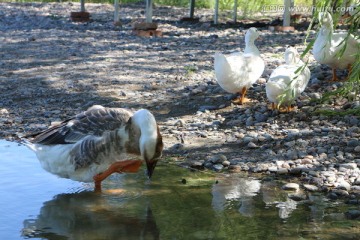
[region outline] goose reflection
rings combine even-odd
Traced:
[[[260,189],[261,184],[259,180],[247,178],[232,177],[228,177],[223,179],[219,181],[219,183],[214,185],[212,189],[212,193],[213,197],[212,201],[212,205],[215,210],[223,211],[226,206],[230,201],[234,200],[238,200],[241,202],[241,206],[239,207],[239,211],[242,215],[247,216],[252,216],[254,212],[254,201],[253,197],[256,196]]]
[[[132,204],[129,200],[125,202],[114,195],[109,196],[99,195],[92,192],[80,192],[82,193],[61,194],[54,197],[54,199],[44,203],[38,216],[34,219],[28,219],[24,220],[24,227],[22,230],[22,236],[28,238],[55,239],[150,239],[159,239],[160,233],[154,218],[149,204],[144,204],[144,210],[139,213],[134,213],[133,209],[126,211],[126,206]]]

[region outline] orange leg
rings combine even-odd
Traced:
[[[271,104],[271,109],[274,110],[278,108],[277,103],[276,105],[273,101]]]
[[[346,79],[347,80],[348,80],[352,72],[352,66],[353,65],[349,64],[347,69],[348,71],[348,75]]]
[[[332,71],[333,75],[331,80],[329,81],[333,82],[338,81],[337,75],[336,72],[336,68],[333,68]]]
[[[95,184],[95,191],[101,191],[101,182],[107,178],[109,176],[114,173],[125,173],[123,172],[129,173],[133,173],[137,172],[143,162],[140,160],[126,160],[124,161],[116,162],[112,164],[109,168],[102,173],[98,174],[93,177]]]
[[[244,86],[241,91],[241,96],[237,99],[232,102],[235,104],[241,104],[241,105],[249,101],[249,99],[245,97],[247,90],[246,86],[245,88]]]

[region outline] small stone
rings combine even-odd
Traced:
[[[312,160],[308,158],[305,158],[301,160],[301,163],[304,164],[311,164],[314,162]]]
[[[347,182],[343,180],[337,183],[338,184],[336,188],[338,189],[347,190],[345,191],[350,191],[351,187],[351,185]]]
[[[179,119],[174,125],[179,127],[183,127],[185,125],[185,121],[181,119]]]
[[[302,193],[291,193],[293,194],[288,194],[288,197],[293,200],[296,201],[302,201],[307,199],[307,198],[306,194]]]
[[[354,209],[350,210],[345,213],[346,218],[351,219],[359,219],[360,217],[360,210]]]
[[[193,161],[190,163],[190,167],[192,168],[199,169],[203,169],[204,165],[203,167],[203,162],[201,161]]]
[[[4,109],[0,109],[0,114],[3,115],[8,115],[9,113],[7,109],[3,108]]]
[[[288,169],[284,168],[279,168],[277,172],[277,174],[287,174],[288,173]]]
[[[299,189],[299,184],[295,183],[288,183],[282,186],[283,191],[284,190],[293,190],[298,191]]]
[[[357,169],[357,164],[355,163],[343,163],[345,164],[340,164],[339,167],[340,167],[353,170],[356,169]]]
[[[360,151],[360,146],[356,146],[354,149],[355,152],[359,153]]]
[[[308,191],[315,192],[313,191],[318,191],[319,190],[317,186],[308,184],[304,184],[303,187]]]
[[[351,147],[355,147],[360,146],[360,141],[356,139],[352,139],[347,142],[347,146]]]
[[[247,146],[247,147],[252,149],[257,148],[259,147],[254,143],[253,142],[249,142]]]
[[[230,161],[226,160],[222,162],[222,164],[225,168],[226,167],[230,166]]]
[[[224,167],[222,164],[214,164],[213,167],[214,170],[218,172],[222,170]]]
[[[340,189],[332,189],[332,190],[331,192],[336,194],[336,195],[341,197],[348,196],[349,196],[349,195],[348,191]]]
[[[241,166],[237,165],[230,165],[228,169],[229,169],[230,172],[234,173],[238,173],[242,171],[242,170]]]

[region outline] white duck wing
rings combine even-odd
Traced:
[[[276,103],[279,101],[278,97],[283,94],[288,93],[285,97],[284,101],[288,102],[293,100],[297,98],[305,89],[307,85],[310,78],[310,71],[308,67],[303,68],[302,72],[296,73],[296,71],[303,66],[299,64],[300,65],[286,65],[280,66],[274,70],[270,76],[268,81],[266,85],[266,93],[269,100]]]
[[[249,88],[261,75],[265,67],[265,65],[261,57],[251,54],[246,54],[239,52],[237,52],[226,56],[220,53],[215,53],[215,58],[214,65],[216,78],[219,84],[222,88],[228,92],[232,93],[236,93],[240,91],[243,87]]]
[[[98,107],[96,108],[92,108],[73,117],[57,125],[37,134],[32,135],[33,139],[31,139],[31,142],[34,143],[46,145],[61,144],[68,144],[75,143],[84,138],[88,136],[101,136],[107,131],[112,131],[125,125],[129,120],[133,113],[125,109],[118,109]]]

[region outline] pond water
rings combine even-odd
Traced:
[[[113,175],[103,183],[103,193],[93,193],[93,184],[86,184],[56,177],[42,169],[34,153],[24,147],[12,142],[0,141],[0,239],[84,239],[88,240],[97,239],[360,239],[360,221],[346,219],[343,212],[356,206],[346,205],[340,202],[327,201],[321,194],[314,194],[309,197],[310,201],[299,203],[287,198],[287,193],[281,190],[281,184],[275,181],[261,181],[244,176],[194,172],[164,162],[158,166],[151,182],[147,180],[143,170],[136,174]]]

